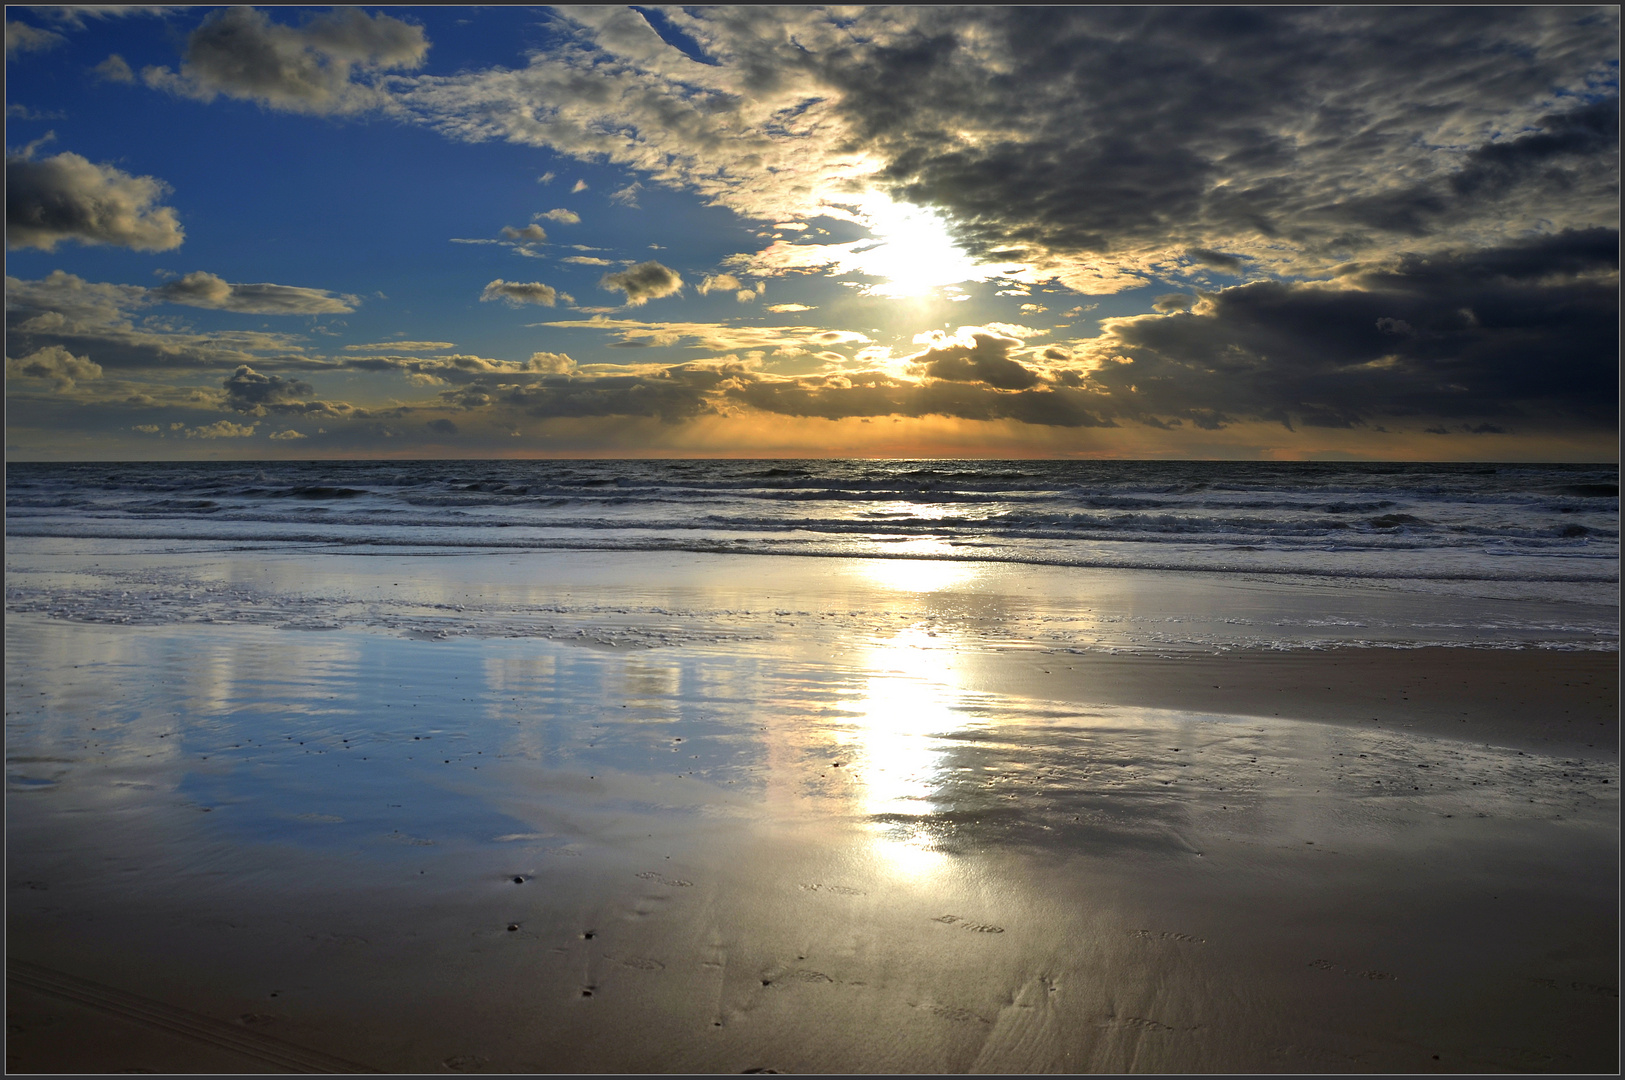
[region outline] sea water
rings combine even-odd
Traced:
[[[817,557],[879,561],[892,569],[870,576],[919,585],[964,583],[967,574],[908,572],[908,564],[969,567],[1007,591],[1050,594],[1056,602],[1007,613],[1009,637],[1041,638],[1092,597],[1111,608],[1113,589],[1128,581],[1154,582],[1161,599],[1090,616],[1091,633],[1045,638],[1058,647],[1134,647],[1160,643],[1229,646],[1378,643],[1605,649],[1618,648],[1618,468],[1611,465],[1375,463],[814,460],[592,461],[531,460],[8,464],[7,535],[18,558],[8,567],[7,609],[106,622],[289,615],[288,598],[297,592],[296,625],[426,626],[436,633],[585,633],[577,618],[595,607],[532,595],[532,603],[493,603],[490,589],[441,590],[415,613],[357,601],[355,555],[510,555],[509,564],[561,582],[636,562],[629,553]],[[154,557],[255,552],[253,566],[298,566],[275,582],[235,583],[123,567],[112,577],[105,559],[140,552]],[[712,599],[707,626],[721,634],[749,632],[750,605]],[[646,590],[622,614],[625,634],[669,612]],[[736,578],[767,583],[785,574],[788,563],[742,560]],[[32,574],[53,555],[79,555],[74,576]],[[1169,632],[1180,623],[1203,623],[1199,631]]]

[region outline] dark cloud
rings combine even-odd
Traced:
[[[157,204],[170,188],[151,176],[132,176],[110,165],[97,165],[74,153],[64,153],[40,160],[20,155],[8,155],[6,165],[7,245],[11,248],[35,248],[50,251],[64,239],[87,244],[109,244],[144,251],[165,251],[179,246],[185,237],[173,208]]]
[[[1015,248],[1037,253],[1129,259],[1172,250],[1219,269],[1235,269],[1240,253],[1262,254],[1272,243],[1316,255],[1338,248],[1382,250],[1389,240],[1430,236],[1452,222],[1473,218],[1495,228],[1544,216],[1560,225],[1603,224],[1617,199],[1617,96],[1605,80],[1585,101],[1588,77],[1610,80],[1617,69],[1616,11],[1602,8],[1381,8],[1021,7],[920,9],[911,29],[870,45],[823,52],[809,60],[840,92],[840,107],[863,145],[888,161],[881,178],[905,201],[947,209],[976,253]],[[1534,112],[1556,87],[1567,88],[1566,104]],[[1501,202],[1515,193],[1534,202],[1509,209]]]
[[[448,404],[467,409],[495,407],[515,408],[535,418],[570,417],[655,417],[667,423],[677,423],[713,411],[712,395],[742,377],[751,377],[743,366],[736,364],[700,363],[633,371],[626,374],[598,373],[591,375],[545,375],[525,385],[480,383],[442,392],[441,398]]]
[[[1188,310],[1195,304],[1197,298],[1183,294],[1175,293],[1157,296],[1152,305],[1153,310],[1162,313],[1169,313]]]
[[[1121,417],[1200,422],[1199,410],[1218,410],[1218,415],[1324,427],[1360,426],[1380,417],[1519,420],[1519,426],[1595,430],[1617,426],[1618,360],[1618,236],[1614,230],[1570,231],[1485,250],[1401,257],[1388,263],[1352,269],[1334,283],[1258,282],[1206,294],[1190,314],[1107,320],[1103,337],[1087,344],[1102,363],[1087,380],[1111,402],[1106,411]]]
[[[162,68],[148,68],[142,73],[148,85],[208,101],[219,95],[256,102],[268,108],[311,114],[349,113],[385,105],[389,99],[373,85],[357,80],[386,70],[415,68],[424,60],[429,46],[421,28],[386,15],[371,15],[352,7],[310,17],[300,28],[273,22],[265,13],[245,6],[212,11],[188,38],[185,59],[178,74]]]
[[[520,283],[497,279],[487,284],[480,298],[484,302],[501,299],[515,306],[528,303],[551,307],[555,305],[558,294],[554,288],[539,282]]]
[[[627,306],[641,306],[650,299],[656,299],[671,295],[681,290],[683,283],[677,272],[651,259],[623,271],[607,273],[600,280],[600,287],[606,290],[624,292],[627,298]]]
[[[547,235],[542,227],[533,223],[520,228],[506,226],[501,230],[501,234],[504,238],[521,243],[546,243]]]
[[[842,375],[793,378],[754,377],[738,380],[726,390],[728,399],[772,414],[833,419],[891,416],[921,417],[935,415],[975,421],[1012,420],[1038,425],[1065,427],[1113,427],[1117,424],[1099,412],[1096,395],[1065,387],[1045,387],[1015,392],[1001,391],[986,385],[939,381],[922,384],[877,372],[861,372]]]
[[[444,418],[440,418],[426,422],[425,426],[437,434],[454,435],[459,432],[458,426],[451,420]]]
[[[1018,339],[984,331],[969,333],[968,339],[954,338],[934,345],[913,360],[914,367],[929,378],[960,382],[981,382],[1001,390],[1023,390],[1035,386],[1040,379],[1036,373],[1009,357],[1009,351],[1023,343]]]
[[[325,290],[270,284],[231,284],[213,274],[197,271],[148,291],[149,298],[195,307],[261,314],[323,314],[351,312],[359,301],[354,297],[338,297]]]
[[[237,411],[246,412],[299,404],[301,399],[314,394],[314,389],[309,383],[274,375],[265,375],[244,364],[223,382],[229,406]]]

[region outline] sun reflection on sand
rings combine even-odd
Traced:
[[[861,571],[873,584],[900,591],[925,593],[969,586],[981,576],[981,567],[976,563],[931,560],[927,559],[875,559],[866,561]],[[908,553],[913,554],[920,550],[917,545],[911,545]]]
[[[946,657],[961,643],[953,636],[936,634],[916,625],[868,649],[862,661],[869,672],[863,684],[863,696],[855,704],[855,721],[843,738],[843,750],[850,755],[860,809],[874,828],[873,851],[891,870],[908,877],[930,874],[943,867],[947,857],[936,850],[930,834],[917,826],[897,823],[944,809],[938,796],[945,786],[947,735],[965,728],[970,721],[962,707],[965,696]],[[931,572],[958,569],[951,564],[923,563],[913,564]]]

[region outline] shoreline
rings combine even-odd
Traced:
[[[1617,1066],[1617,652],[1429,647],[1068,652],[1011,626],[1070,628],[1083,596],[1105,615],[1223,617],[1313,611],[1320,598],[1264,589],[1183,590],[1107,575],[856,578],[807,564],[756,589],[749,620],[734,617],[751,589],[718,560],[476,562],[417,577],[407,560],[257,560],[252,555],[132,567],[179,598],[199,580],[228,581],[221,610],[254,595],[267,610],[336,597],[460,620],[469,595],[569,608],[578,630],[641,622],[659,647],[415,632],[416,621],[290,631],[279,621],[121,625],[7,612],[9,946],[22,977],[7,981],[11,1071],[256,1071],[277,1062],[342,1062],[388,1071],[924,1072],[1609,1071]],[[679,617],[752,631],[721,642],[670,632]]]

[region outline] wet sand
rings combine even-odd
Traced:
[[[1158,655],[1001,649],[941,629],[808,625],[753,639],[636,649],[526,637],[435,640],[382,630],[301,631],[266,625],[115,626],[8,614],[8,1066],[11,1071],[993,1071],[1616,1071],[1618,1066],[1617,654],[1530,650],[1370,649]]]

